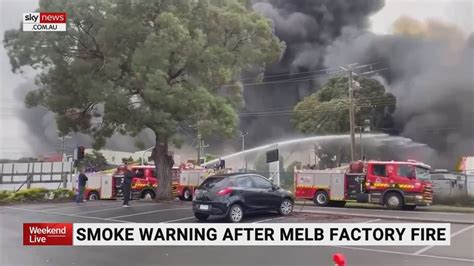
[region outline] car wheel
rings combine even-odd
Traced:
[[[287,199],[286,199],[281,202],[280,207],[278,210],[279,214],[283,216],[286,216],[291,214],[293,210],[293,202],[291,200]]]
[[[189,189],[185,189],[183,192],[183,200],[187,201],[191,201],[192,199],[192,195]]]
[[[243,211],[242,207],[238,204],[235,204],[230,207],[227,218],[230,222],[235,223],[242,221],[243,217]]]
[[[98,200],[99,200],[100,197],[98,192],[94,191],[93,191],[89,193],[87,198],[89,201]]]
[[[154,192],[150,190],[147,190],[142,193],[142,198],[146,200],[151,200],[155,198],[155,194]]]
[[[405,210],[411,211],[415,210],[417,206],[415,205],[404,205],[403,208]]]
[[[318,191],[317,191],[314,197],[314,203],[319,206],[327,206],[329,203],[329,197],[327,192],[322,190]]]
[[[391,192],[386,195],[384,199],[385,199],[384,204],[385,202],[385,205],[388,209],[397,210],[401,209],[403,205],[403,200],[399,193]]]
[[[194,213],[194,216],[200,221],[206,221],[209,217],[210,215],[209,214],[199,213]]]

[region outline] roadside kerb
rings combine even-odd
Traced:
[[[294,212],[307,213],[320,214],[333,215],[344,216],[364,218],[375,218],[389,220],[399,220],[408,221],[423,222],[444,223],[448,223],[463,224],[470,225],[474,224],[474,221],[467,221],[451,219],[425,218],[412,217],[396,216],[385,215],[375,214],[363,214],[348,212],[325,211],[321,210],[302,210]]]

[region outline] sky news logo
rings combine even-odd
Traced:
[[[66,31],[67,19],[67,14],[64,12],[42,12],[40,13],[23,13],[23,31]]]

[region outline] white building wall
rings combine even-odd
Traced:
[[[101,149],[103,150],[99,150],[99,151],[105,158],[109,164],[118,165],[122,165],[123,163],[122,159],[132,157],[134,161],[138,161],[141,162],[142,158],[144,159],[144,163],[151,163],[154,161],[148,161],[148,158],[151,157],[151,151],[147,151],[127,152],[110,150],[106,149]],[[181,163],[179,155],[174,155],[174,157],[175,165],[179,165]],[[88,154],[93,154],[93,149],[85,149],[85,153]]]

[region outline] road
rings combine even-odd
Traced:
[[[333,265],[331,258],[335,252],[343,253],[348,258],[348,266],[403,265],[429,266],[454,265],[474,265],[474,214],[433,212],[407,212],[334,208],[320,208],[312,206],[296,206],[294,215],[284,218],[274,214],[257,215],[245,218],[245,222],[254,223],[264,222],[269,223],[385,223],[406,222],[415,219],[460,221],[451,225],[451,247],[406,247],[400,246],[380,247],[178,247],[38,247],[22,246],[22,224],[26,222],[109,222],[120,223],[124,222],[183,223],[197,222],[192,214],[189,202],[174,202],[160,203],[133,201],[131,208],[122,208],[119,201],[95,201],[79,207],[75,203],[41,204],[0,207],[0,266],[17,265],[111,265],[116,266],[127,265],[165,265],[169,266],[192,265],[286,265]],[[223,219],[212,219],[211,222],[223,223]],[[353,215],[364,215],[358,217]]]

